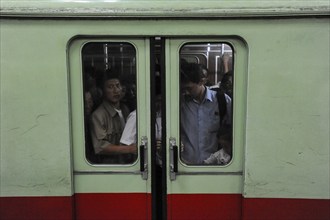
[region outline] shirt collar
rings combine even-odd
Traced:
[[[113,105],[112,107],[108,101],[103,101],[103,105],[107,112],[110,112],[108,113],[112,116],[110,117],[114,117],[117,113],[118,112],[114,109]]]
[[[206,101],[208,101],[213,102],[214,98],[213,97],[213,92],[210,88],[209,90],[209,87],[205,86],[205,93],[204,98],[202,102],[202,103]],[[183,98],[187,101],[192,101],[198,103],[197,101],[190,96],[187,96]]]
[[[212,90],[211,90],[206,86],[205,85],[206,90],[205,94],[204,101],[209,100],[207,101],[213,102]]]

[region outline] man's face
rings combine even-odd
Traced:
[[[111,80],[107,80],[104,84],[104,98],[111,103],[118,103],[122,97],[122,88],[119,80],[117,79],[109,79]]]
[[[85,101],[84,99],[85,103],[85,111],[87,115],[90,115],[92,111],[94,104],[93,99],[90,92],[86,92],[85,95]]]
[[[200,83],[186,82],[187,83],[183,83],[181,89],[182,89],[182,93],[184,96],[187,95],[193,98],[194,99],[198,99],[203,91],[203,87],[202,83]]]
[[[226,92],[229,96],[232,96],[232,87],[233,83],[232,81],[232,77],[229,77],[227,81],[222,83],[221,82],[221,86]]]

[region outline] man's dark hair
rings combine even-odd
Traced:
[[[121,83],[121,75],[118,69],[114,68],[109,69],[105,70],[104,74],[103,75],[103,86],[101,87],[104,87],[104,83],[108,80],[114,79],[118,79]]]
[[[197,84],[202,81],[203,77],[203,73],[201,65],[194,63],[190,63],[182,65],[181,64],[180,76],[182,84],[183,83],[191,82],[193,83],[197,83]]]

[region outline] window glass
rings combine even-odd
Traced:
[[[82,69],[84,89],[84,105],[85,127],[85,143],[86,157],[89,162],[96,164],[128,164],[133,163],[136,159],[136,51],[132,44],[126,43],[111,42],[105,43],[96,42],[98,43],[89,43],[84,46],[82,50]]]
[[[232,114],[233,92],[233,51],[230,45],[223,43],[216,43],[190,43],[183,46],[180,51],[180,85],[181,89],[180,106],[180,124],[181,152],[180,157],[183,162],[189,165],[219,165],[223,166],[229,163],[232,157]]]

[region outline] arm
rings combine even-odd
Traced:
[[[136,153],[137,151],[136,146],[135,144],[127,145],[120,145],[122,144],[117,145],[110,142],[112,141],[108,139],[108,133],[106,128],[111,127],[111,121],[104,116],[104,115],[96,113],[92,115],[91,120],[91,135],[94,148],[96,154],[119,154]]]
[[[229,70],[229,60],[230,58],[228,54],[224,54],[223,57],[224,72],[225,73],[227,73]]]
[[[117,145],[109,144],[103,148],[100,152],[100,154],[112,154],[110,155],[117,154],[127,154],[129,153],[136,154],[137,152],[136,144],[126,145]]]
[[[127,145],[136,144],[136,111],[134,111],[130,113],[127,119],[127,121],[121,137],[120,142],[122,144]]]

